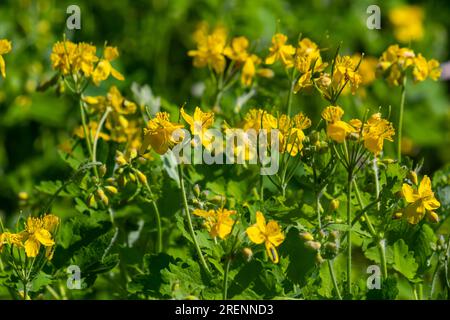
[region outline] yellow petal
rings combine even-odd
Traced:
[[[0,71],[4,79],[6,77],[5,62],[2,56],[0,54]]]
[[[260,230],[261,232],[265,233],[266,231],[266,224],[264,216],[261,211],[257,211],[256,214],[256,225]]]
[[[123,75],[115,69],[111,67],[111,75],[115,78],[120,81],[123,81],[125,79]]]
[[[260,244],[264,242],[265,241],[265,237],[258,227],[252,226],[246,229],[247,236],[248,236],[250,240],[256,244]]]
[[[27,241],[25,243],[25,250],[27,257],[35,257],[37,256],[39,251],[40,245],[39,241],[34,237],[29,237]]]
[[[279,262],[279,256],[275,246],[270,242],[268,241],[265,242],[266,251],[268,255],[272,262],[277,263]]]
[[[431,182],[430,178],[426,175],[425,175],[420,183],[418,190],[420,197],[424,197],[429,195],[432,193]]]
[[[412,203],[416,201],[418,198],[419,197],[415,190],[409,185],[407,184],[403,184],[402,187],[402,193],[405,199],[408,203]]]
[[[405,208],[405,214],[407,221],[411,224],[416,224],[420,222],[424,216],[426,211],[424,207],[419,200],[415,202],[410,204]]]
[[[51,246],[55,244],[53,240],[51,238],[51,233],[48,231],[44,229],[40,229],[36,231],[34,235],[37,241],[38,240],[42,245],[47,246]]]
[[[423,200],[423,204],[426,209],[430,211],[432,211],[437,209],[440,207],[440,203],[439,202],[434,196],[431,196]]]

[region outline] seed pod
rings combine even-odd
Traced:
[[[247,247],[242,249],[242,253],[246,261],[248,262],[252,259],[253,253],[251,249]]]
[[[107,171],[107,167],[103,164],[99,167],[99,173],[100,177],[104,177],[104,175],[105,175]]]
[[[304,244],[306,248],[310,249],[314,251],[316,251],[320,250],[321,246],[321,243],[316,241],[306,241]]]
[[[314,238],[312,234],[308,232],[300,232],[299,235],[302,239],[306,241],[310,241],[314,240]]]
[[[414,171],[409,171],[408,176],[407,174],[407,178],[415,185],[418,185],[418,180],[417,173]]]
[[[139,180],[142,184],[147,184],[147,179],[146,175],[144,175],[141,171],[137,170],[135,172]]]
[[[332,201],[331,199],[330,206],[330,207],[332,211],[336,211],[339,208],[340,202],[338,199],[333,199]]]
[[[113,186],[108,185],[110,186],[105,186],[105,189],[111,194],[117,194],[118,192],[117,188]]]

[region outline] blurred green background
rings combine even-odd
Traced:
[[[0,215],[17,213],[19,191],[33,192],[34,185],[43,180],[64,179],[71,171],[58,155],[58,147],[66,141],[79,121],[78,109],[70,98],[56,96],[54,91],[43,93],[35,91],[37,84],[53,75],[49,58],[53,43],[62,39],[64,32],[70,40],[90,42],[100,47],[106,42],[119,48],[121,55],[115,66],[127,77],[124,82],[114,82],[128,97],[132,97],[130,86],[133,82],[150,85],[154,94],[178,105],[186,102],[192,107],[200,101],[191,94],[192,86],[208,76],[205,70],[194,69],[186,51],[194,47],[191,35],[199,21],[207,20],[211,26],[221,23],[227,27],[231,35],[244,35],[251,39],[257,53],[264,57],[267,53],[271,37],[277,29],[295,40],[300,32],[327,49],[323,55],[329,59],[340,42],[342,52],[348,54],[360,52],[377,57],[391,44],[397,43],[387,15],[391,9],[403,4],[413,4],[424,8],[424,38],[411,43],[411,48],[429,58],[435,58],[441,62],[449,60],[449,1],[360,1],[232,0],[228,1],[210,0],[120,0],[75,1],[55,0],[2,0],[0,6],[0,38],[12,39],[13,51],[5,56],[7,71],[7,79],[0,79]],[[408,87],[403,135],[412,141],[411,154],[416,161],[425,158],[424,173],[431,173],[450,162],[450,124],[449,81],[427,82]],[[345,97],[340,103],[357,114],[367,108],[397,106],[400,98],[400,88],[391,88],[382,80],[375,80],[364,99]],[[301,94],[294,97],[294,109],[306,111],[316,121],[325,102],[314,96]],[[67,7],[76,3],[81,9],[81,30],[66,31]],[[381,30],[370,30],[366,27],[367,7],[376,3],[381,9]],[[103,94],[113,81],[107,81],[99,88],[89,93]],[[266,82],[275,89],[286,90],[285,84]],[[270,102],[256,98],[250,103],[270,106]]]

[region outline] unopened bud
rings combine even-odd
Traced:
[[[242,249],[242,253],[247,262],[248,262],[252,259],[253,255],[253,252],[250,248],[246,247]]]
[[[107,170],[107,168],[103,163],[99,168],[99,173],[100,177],[102,177],[106,174]]]
[[[109,203],[109,199],[108,198],[102,189],[97,189],[97,194],[101,201],[102,201],[107,207]]]
[[[141,172],[142,171],[136,170],[135,172],[140,182],[145,185],[146,183],[147,185],[147,179],[146,175]]]
[[[316,241],[306,241],[304,244],[306,248],[311,249],[315,251],[316,251],[320,250],[321,246],[321,243]]]
[[[314,238],[312,234],[308,232],[300,232],[299,235],[302,239],[306,241],[310,241],[314,240]]]
[[[131,148],[133,149],[130,149],[129,153],[130,157],[130,159],[134,159],[136,158],[138,154],[136,149],[135,148]]]
[[[111,194],[117,194],[118,192],[117,188],[113,186],[106,186],[105,189]]]
[[[332,211],[336,211],[339,208],[340,202],[338,199],[333,199],[332,201],[331,199],[330,206],[330,207]]]
[[[316,255],[315,259],[317,264],[321,264],[325,261],[320,253],[318,252]]]
[[[25,201],[29,199],[29,194],[27,192],[21,191],[23,192],[19,192],[18,195],[19,200]]]
[[[127,162],[122,152],[118,151],[116,151],[116,155],[115,160],[118,165],[122,166],[127,164]]]
[[[88,196],[87,203],[89,207],[94,207],[96,206],[96,202],[94,194],[91,194]]]
[[[136,177],[135,174],[134,174],[131,172],[130,171],[128,175],[131,181],[134,182],[136,181]]]
[[[393,219],[398,219],[402,218],[403,214],[401,211],[397,211],[399,212],[395,212],[393,216]]]
[[[200,191],[200,186],[197,184],[196,183],[193,187],[194,195],[197,197],[201,196],[200,195],[201,189]]]
[[[418,183],[418,179],[417,174],[415,171],[409,171],[408,175],[407,176],[408,179],[415,185],[419,184]]]
[[[428,217],[430,221],[434,223],[438,223],[440,219],[439,220],[439,216],[433,211],[429,211]]]

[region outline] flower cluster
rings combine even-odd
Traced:
[[[222,75],[227,68],[229,74],[233,74],[241,70],[240,80],[243,86],[247,87],[251,85],[256,75],[263,77],[269,78],[273,76],[273,72],[269,69],[259,67],[262,61],[258,56],[248,51],[250,45],[249,41],[246,37],[242,36],[235,37],[228,41],[227,30],[220,26],[217,27],[210,32],[209,27],[206,23],[201,23],[194,35],[194,40],[197,45],[197,49],[188,51],[188,55],[193,57],[193,63],[195,67],[200,68],[207,67],[212,68],[216,74]]]
[[[50,57],[53,69],[58,70],[64,76],[71,75],[74,77],[83,77],[92,79],[93,83],[98,85],[105,80],[111,75],[118,80],[124,80],[124,76],[112,66],[111,62],[119,56],[118,48],[110,46],[105,46],[102,57],[98,57],[96,54],[97,49],[95,46],[82,42],[77,44],[67,40],[56,42],[53,47],[52,52]]]
[[[211,237],[215,238],[218,237],[221,239],[224,239],[231,233],[235,220],[231,217],[236,214],[236,210],[230,210],[223,208],[216,210],[210,210],[194,209],[193,214],[203,218],[204,220],[204,225],[208,231]]]
[[[358,119],[353,119],[348,122],[343,121],[342,117],[344,113],[343,109],[339,106],[328,106],[322,113],[322,117],[327,123],[327,136],[338,143],[342,143],[351,136],[357,139],[363,139],[365,148],[377,156],[383,149],[384,140],[393,141],[392,136],[396,133],[391,123],[385,119],[382,119],[380,113],[374,113],[362,126],[362,122]]]
[[[426,60],[420,53],[416,55],[414,51],[411,49],[403,47],[399,47],[399,45],[390,45],[382,54],[379,60],[378,68],[382,75],[385,76],[389,84],[395,86],[401,85],[406,75],[406,71],[412,69],[412,72],[415,82],[421,82],[429,78],[436,81],[440,77],[441,71],[439,67],[439,63],[436,59]]]

